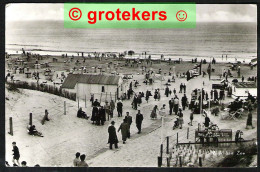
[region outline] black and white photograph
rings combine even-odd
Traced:
[[[257,4],[196,4],[196,28],[64,28],[64,3],[10,3],[5,5],[5,167],[136,167],[172,168],[189,167],[194,168],[207,167],[212,168],[231,167],[242,168],[257,167],[257,103]]]

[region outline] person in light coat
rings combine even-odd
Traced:
[[[118,133],[121,129],[122,138],[123,142],[123,144],[125,144],[129,131],[129,126],[126,119],[124,119],[122,124],[121,122],[120,128],[119,126]]]

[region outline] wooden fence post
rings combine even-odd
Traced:
[[[66,115],[66,101],[64,101],[64,115]]]
[[[189,139],[189,126],[187,129],[187,139]]]
[[[101,103],[102,93],[101,91],[100,102],[98,103]]]
[[[78,98],[78,111],[79,109],[79,96]]]
[[[86,97],[86,93],[85,95],[85,108],[87,107],[86,104],[86,100],[87,102]]]
[[[170,167],[170,159],[171,158],[167,157],[167,167]]]
[[[178,131],[177,133],[177,146],[178,144]]]
[[[9,134],[13,136],[13,126],[12,117],[10,117],[9,120],[10,127],[10,131]]]
[[[163,144],[161,144],[160,151],[160,157],[164,156],[163,155]]]
[[[203,158],[199,157],[199,166],[202,167],[202,159]]]
[[[180,167],[182,167],[182,159],[181,158],[183,157],[179,156],[179,159]]]
[[[166,153],[169,154],[169,136],[167,136],[166,138],[167,144],[166,146],[167,150],[166,148]]]
[[[29,125],[33,126],[32,125],[32,113],[30,113],[29,116]]]

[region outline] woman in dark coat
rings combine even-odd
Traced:
[[[127,138],[129,131],[129,126],[127,122],[127,119],[125,119],[124,118],[123,123],[121,123],[120,128],[119,126],[118,133],[121,129],[122,138],[123,142],[124,145]]]
[[[103,107],[102,105],[99,110],[100,119],[101,123],[101,125],[104,125],[104,123],[106,120],[106,112],[104,108]]]
[[[248,126],[252,126],[250,127],[254,128],[252,122],[252,115],[251,111],[249,111],[247,120],[246,129],[248,129]]]
[[[96,121],[98,120],[96,119],[98,114],[98,110],[99,111],[97,107],[95,105],[92,110],[91,122],[92,120],[94,125],[95,120]]]
[[[110,149],[112,149],[112,145],[115,144],[115,148],[118,148],[118,141],[116,133],[116,130],[114,126],[115,122],[113,120],[111,123],[111,126],[108,127],[108,131],[109,135],[108,143],[110,144]]]

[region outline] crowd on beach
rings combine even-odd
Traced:
[[[168,80],[163,89],[165,90],[163,95],[161,93],[161,88],[157,88],[153,90],[148,90],[139,92],[135,92],[135,88],[139,85],[139,81],[130,82],[129,87],[125,94],[115,103],[112,99],[109,103],[107,100],[103,106],[96,98],[95,100],[93,94],[90,99],[92,107],[91,115],[89,115],[80,108],[78,109],[76,117],[89,120],[90,119],[93,125],[101,126],[111,119],[110,125],[107,130],[108,132],[108,139],[109,149],[118,148],[118,143],[117,132],[121,132],[122,138],[122,143],[126,144],[127,139],[131,139],[131,126],[133,122],[133,118],[127,110],[123,118],[124,100],[130,100],[133,109],[137,111],[135,123],[138,130],[138,134],[142,134],[142,125],[144,117],[139,107],[144,103],[143,98],[148,103],[151,96],[153,96],[154,100],[159,102],[162,96],[168,97],[168,102],[159,107],[155,105],[151,108],[151,112],[150,116],[151,120],[157,120],[159,115],[161,117],[169,115],[174,115],[177,117],[173,124],[173,129],[182,129],[184,124],[183,113],[187,108],[190,109],[190,121],[186,123],[191,126],[194,118],[193,114],[201,113],[201,109],[209,106],[209,102],[211,105],[220,104],[220,101],[225,99],[225,97],[230,95],[230,90],[228,85],[224,83],[224,89],[216,90],[218,89],[211,89],[210,93],[202,89],[197,89],[193,90],[190,102],[186,94],[187,86],[185,83],[180,83],[178,91],[183,96],[178,97],[176,88],[170,89],[168,84],[176,79],[172,75],[172,80]],[[248,111],[248,116],[246,124],[246,129],[250,126],[254,128],[252,121],[252,111],[257,103],[255,98],[249,93],[247,99],[244,101],[238,98],[228,106],[229,112],[233,112],[240,108],[246,108]],[[89,167],[85,160],[87,155],[77,152],[73,161],[73,166],[78,167]],[[20,155],[19,150],[14,141],[13,144],[13,166],[21,166],[19,161]],[[30,135],[43,137],[42,133],[36,130],[36,125],[27,126],[28,132]],[[118,129],[115,128],[115,121],[112,119],[116,116],[123,119]],[[153,71],[146,71],[146,80],[143,82],[153,84],[149,76],[155,72]],[[210,126],[210,117],[206,114],[203,123],[206,128]],[[42,121],[42,124],[49,120],[49,115],[48,110],[45,110],[45,114]],[[227,82],[231,73],[229,70],[223,72],[223,76]],[[21,167],[27,167],[27,162],[22,160]],[[238,77],[242,74],[238,65],[237,71]],[[211,64],[216,64],[216,60],[214,58]],[[202,72],[203,77],[208,74],[206,72]],[[190,74],[184,74],[186,78]],[[244,82],[244,76],[242,76],[242,82]],[[6,166],[10,166],[8,162],[6,162]],[[169,110],[169,112],[166,111],[166,106]],[[256,77],[252,79],[256,82]],[[194,62],[198,62],[195,58]],[[36,79],[38,79],[37,74],[36,75]],[[207,103],[203,104],[205,100]],[[227,95],[225,92],[227,89]],[[37,163],[35,166],[39,166]],[[150,62],[151,66],[152,62]]]

